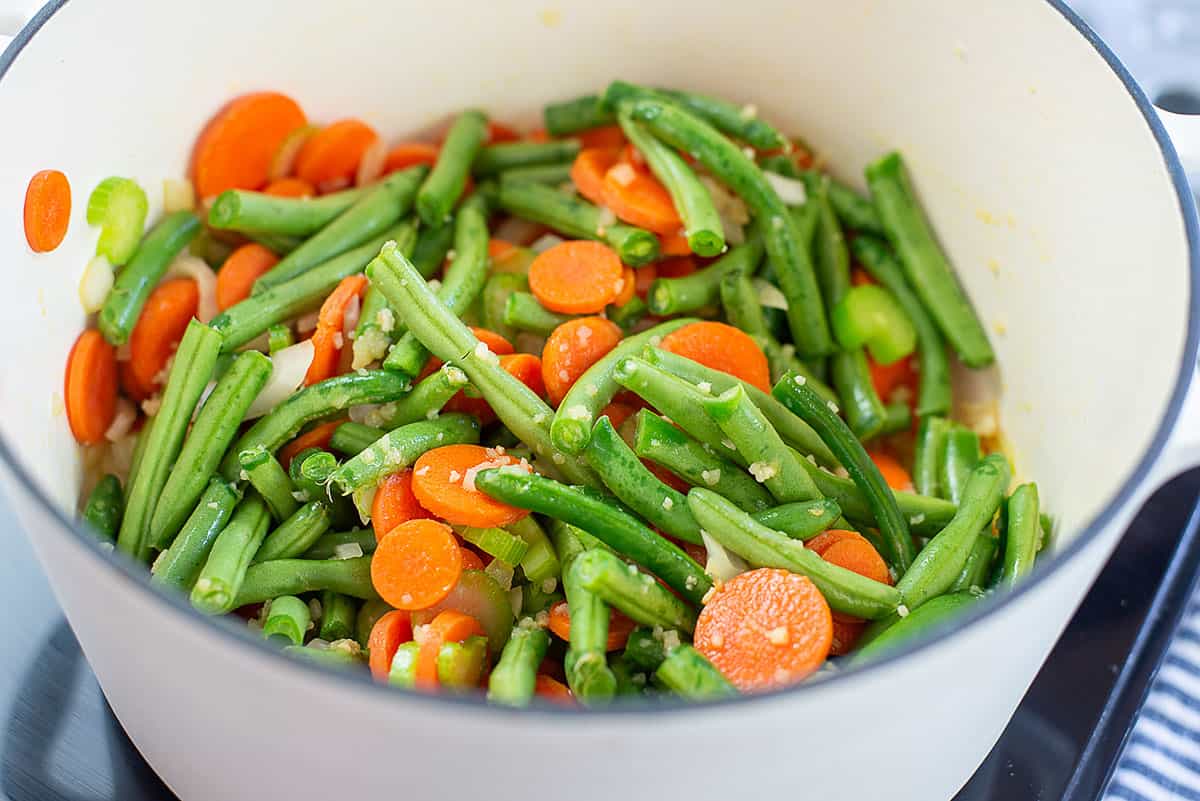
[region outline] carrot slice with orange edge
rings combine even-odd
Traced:
[[[198,138],[192,154],[191,175],[199,198],[208,198],[228,189],[258,189],[267,183],[270,165],[277,150],[290,133],[307,124],[305,114],[296,102],[283,94],[272,92],[246,94],[233,100],[217,113]]]
[[[634,407],[622,402],[614,401],[606,405],[597,416],[597,418],[607,416],[614,429],[620,429],[621,425],[638,411]]]
[[[884,560],[870,543],[859,533],[845,530],[831,529],[806,542],[806,546],[828,562],[889,585],[894,582]],[[866,621],[857,617],[833,611],[833,640],[831,646],[831,655],[842,655],[852,650],[866,626]]]
[[[620,149],[627,141],[623,131],[617,123],[581,131],[573,135],[580,141],[582,148],[605,148]]]
[[[377,543],[403,523],[416,519],[424,519],[432,516],[420,505],[412,491],[412,472],[409,468],[386,476],[378,485],[371,507],[371,520],[376,536]]]
[[[294,177],[285,177],[272,182],[263,190],[265,194],[281,197],[299,198],[316,196],[317,192],[313,184],[303,179]]]
[[[439,153],[439,146],[424,142],[404,142],[393,147],[389,152],[385,161],[384,174],[421,164],[433,165],[436,161]]]
[[[666,350],[741,379],[765,392],[770,392],[771,388],[769,364],[765,355],[754,339],[741,330],[723,323],[704,321],[687,325],[675,330],[663,338],[659,347]]]
[[[540,397],[545,394],[541,360],[536,356],[526,353],[511,353],[499,356],[499,366],[511,375],[519,380]],[[485,399],[469,397],[460,390],[445,406],[446,411],[472,414],[479,418],[482,425],[489,424],[497,419],[495,414]]]
[[[546,341],[542,356],[542,374],[548,397],[554,407],[559,404],[573,385],[589,368],[612,350],[622,339],[622,330],[614,323],[602,317],[586,317],[571,320],[555,328]]]
[[[699,615],[694,636],[694,645],[727,678],[742,691],[761,691],[798,682],[816,670],[827,658],[832,640],[832,616],[827,602],[809,578],[782,569],[762,568],[740,574],[717,588]]]
[[[431,688],[438,686],[437,661],[442,645],[451,642],[462,642],[471,636],[487,636],[479,622],[471,616],[456,610],[448,609],[442,611],[429,623],[417,630],[416,634],[419,645],[415,671],[415,682],[418,687]]]
[[[561,682],[548,675],[539,673],[535,679],[534,694],[554,704],[577,708],[578,704],[569,688]]]
[[[636,294],[637,279],[633,268],[626,266],[623,271],[620,287],[617,297],[613,300],[612,305],[619,307],[624,305],[634,298]]]
[[[519,141],[521,137],[514,128],[504,123],[493,120],[489,120],[487,126],[487,144],[494,144]]]
[[[695,258],[689,255],[659,261],[656,265],[657,277],[664,278],[679,278],[689,276],[698,270]]]
[[[624,647],[630,634],[638,624],[616,609],[610,608],[610,616],[606,651],[618,650]],[[566,601],[559,601],[549,609],[548,626],[551,632],[564,641],[570,641],[570,621],[569,608]]]
[[[30,248],[36,252],[48,252],[57,248],[65,238],[69,225],[71,206],[71,189],[67,178],[62,172],[54,170],[43,170],[34,175],[27,186],[23,211],[24,232]]]
[[[413,490],[418,502],[428,511],[452,524],[480,527],[494,527],[508,525],[527,516],[529,512],[496,500],[475,488],[473,478],[478,470],[519,464],[515,458],[491,448],[467,444],[445,446],[429,451],[418,458],[413,468],[414,479]]]
[[[913,369],[913,356],[909,355],[889,365],[881,365],[872,360],[868,353],[868,362],[873,386],[880,398],[888,402],[899,387],[908,387],[910,402],[915,403],[917,396],[917,376]]]
[[[369,669],[374,679],[387,683],[391,667],[392,661],[400,645],[413,640],[413,631],[409,611],[393,610],[381,616],[371,629],[368,640],[369,660]]]
[[[531,264],[528,277],[530,290],[547,309],[564,314],[593,314],[601,311],[616,298],[620,291],[624,268],[616,252],[602,243],[579,240],[559,243],[538,255]]]
[[[463,570],[482,570],[484,565],[480,557],[474,551],[462,546],[462,564]]]
[[[659,235],[660,251],[663,256],[686,256],[692,253],[691,248],[686,236],[680,231]]]
[[[669,193],[653,175],[625,162],[619,162],[608,170],[605,176],[603,191],[604,204],[621,220],[660,234],[672,234],[678,232],[682,222]]]
[[[305,142],[297,157],[294,169],[296,176],[316,186],[336,181],[353,179],[364,153],[378,138],[376,131],[361,120],[347,119],[335,122],[318,131]]]
[[[162,282],[151,293],[131,333],[129,342],[130,358],[128,363],[129,377],[137,391],[137,401],[148,397],[165,382],[165,370],[167,363],[197,311],[199,300],[199,291],[195,281],[186,277]]]
[[[342,330],[346,312],[352,301],[361,296],[369,283],[365,275],[358,274],[344,278],[322,304],[318,317],[318,325],[312,337],[314,349],[313,357],[305,377],[304,385],[309,386],[337,375],[341,353],[345,344]]]
[[[378,544],[371,563],[372,584],[382,599],[395,608],[409,611],[427,608],[444,599],[457,583],[462,570],[462,555],[458,541],[449,526],[435,520],[415,519],[401,524],[384,537]]]
[[[879,451],[872,451],[868,454],[880,471],[885,481],[891,489],[896,490],[910,492],[914,491],[914,485],[910,474],[897,459],[889,454]]]
[[[70,428],[77,441],[82,444],[94,444],[102,441],[115,416],[118,380],[115,348],[95,329],[84,330],[74,344],[68,358],[64,381],[64,402]]]
[[[223,311],[249,297],[254,283],[258,278],[278,263],[279,257],[272,251],[259,243],[249,243],[239,247],[230,254],[217,274],[216,296],[219,309]]]
[[[579,151],[573,163],[569,174],[579,194],[595,204],[604,205],[605,175],[618,161],[618,151],[612,148],[590,148]]]
[[[293,458],[305,450],[311,448],[327,448],[334,432],[346,421],[342,419],[319,424],[282,447],[278,453],[278,459],[285,469],[289,468]]]

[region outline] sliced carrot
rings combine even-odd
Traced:
[[[875,283],[869,274],[865,270],[860,267],[854,267],[851,276],[852,285],[855,286],[870,285]]]
[[[258,278],[278,263],[279,257],[272,251],[259,243],[248,243],[239,247],[228,256],[217,275],[216,295],[218,307],[223,311],[249,297],[254,283]]]
[[[598,205],[604,205],[604,196],[605,176],[610,168],[617,163],[618,151],[612,148],[592,148],[580,150],[571,167],[570,176],[579,194]]]
[[[415,519],[401,524],[379,542],[371,562],[372,584],[382,599],[396,608],[410,611],[424,609],[444,599],[457,583],[462,570],[462,554],[458,541],[449,526],[435,520]]]
[[[618,401],[613,401],[603,408],[598,416],[607,416],[614,429],[618,429],[637,411],[632,406]]]
[[[530,131],[525,138],[526,141],[542,143],[553,141],[553,139],[548,133],[544,127],[539,127]]]
[[[379,137],[375,130],[361,120],[348,119],[335,122],[320,130],[306,141],[298,154],[295,165],[296,176],[316,186],[344,179],[348,181],[353,179],[363,155]]]
[[[413,630],[409,611],[392,610],[379,617],[372,628],[368,638],[369,666],[372,676],[378,681],[387,683],[393,659],[400,645],[413,640]]]
[[[889,487],[894,490],[912,492],[914,488],[911,476],[899,461],[890,454],[878,451],[872,451],[869,455],[883,476]]]
[[[405,142],[397,145],[390,150],[385,161],[384,173],[386,174],[420,164],[432,165],[436,162],[439,152],[439,147],[430,143],[420,142]]]
[[[574,135],[580,141],[582,148],[609,148],[620,149],[627,141],[622,130],[619,125],[613,124],[599,127],[579,132]]]
[[[536,675],[534,691],[535,695],[552,703],[569,707],[574,707],[578,705],[569,687],[552,677],[545,674],[540,673]]]
[[[489,256],[492,260],[502,260],[517,249],[516,245],[503,239],[489,238],[488,250]]]
[[[317,192],[313,184],[303,179],[294,177],[285,177],[272,182],[263,190],[265,194],[282,197],[298,198],[315,196]]]
[[[640,171],[648,171],[649,169],[644,157],[632,142],[628,142],[620,149],[618,158],[620,162],[628,164],[636,169]]]
[[[345,342],[343,334],[343,324],[347,307],[357,298],[361,297],[368,284],[366,275],[356,274],[343,279],[323,303],[319,312],[317,327],[312,337],[314,348],[313,357],[305,377],[304,385],[309,386],[337,375],[340,358]]]
[[[545,395],[545,386],[543,381],[541,360],[534,355],[525,353],[513,354],[499,355],[499,366],[519,380],[540,397]],[[472,414],[479,418],[482,425],[487,425],[498,419],[489,404],[483,398],[469,397],[461,390],[443,407],[448,411]]]
[[[624,268],[614,250],[599,242],[576,240],[559,243],[539,254],[531,264],[528,277],[530,290],[547,309],[564,314],[593,314],[601,311],[618,296]]]
[[[571,320],[558,326],[547,339],[542,353],[542,373],[547,393],[552,405],[557,406],[579,377],[614,348],[622,339],[622,331],[616,324],[602,317],[585,317]]]
[[[472,550],[462,546],[462,564],[463,570],[482,570],[484,566],[482,559]]]
[[[474,476],[478,470],[519,464],[517,460],[492,448],[467,444],[459,444],[436,448],[423,454],[414,465],[413,491],[419,503],[430,512],[452,524],[482,527],[493,527],[507,525],[528,516],[528,512],[493,499],[474,487]]]
[[[499,356],[508,355],[514,353],[514,346],[503,336],[490,330],[478,327],[471,327],[472,331],[478,340],[486,344],[491,352]],[[420,381],[442,367],[445,362],[432,355],[418,377]]]
[[[682,222],[669,193],[651,173],[639,170],[628,163],[620,162],[609,169],[605,176],[604,187],[604,203],[616,216],[622,220],[660,234],[674,234],[680,229]]]
[[[826,561],[882,583],[892,584],[893,580],[885,562],[875,549],[861,534],[851,531],[834,529],[822,533],[808,541],[805,545]],[[833,640],[831,646],[831,655],[842,655],[852,650],[866,626],[866,621],[854,616],[833,611]]]
[[[766,392],[771,391],[769,366],[765,355],[754,339],[739,329],[720,322],[703,321],[684,326],[665,336],[659,345],[662,349],[691,359],[712,368],[737,377]]]
[[[165,368],[198,308],[199,292],[195,281],[187,277],[163,281],[151,292],[130,336],[129,378],[136,389],[136,400],[146,399],[165,382]]]
[[[610,617],[606,650],[610,651],[619,650],[624,647],[629,635],[638,624],[614,608],[610,608]],[[568,605],[566,601],[559,601],[552,606],[549,611],[548,626],[551,632],[564,641],[570,641],[570,618]]]
[[[519,141],[521,137],[512,127],[500,122],[493,120],[489,120],[487,125],[488,133],[487,143],[490,144]]]
[[[378,486],[371,507],[371,520],[378,543],[401,524],[414,519],[426,519],[432,516],[421,507],[412,490],[412,470],[404,469],[383,479]]]
[[[715,591],[700,613],[694,635],[694,644],[735,686],[744,691],[764,690],[798,682],[816,670],[827,658],[832,640],[832,618],[827,602],[809,578],[777,568],[760,568],[743,573],[726,582]]]
[[[28,184],[25,196],[23,214],[24,230],[27,242],[34,252],[48,252],[57,248],[65,237],[69,226],[71,207],[71,189],[67,178],[62,172],[55,170],[44,170],[35,174]]]
[[[867,621],[860,619],[842,615],[838,613],[833,613],[832,618],[833,631],[830,652],[830,656],[841,656],[849,653],[854,650],[867,625]]]
[[[677,231],[669,234],[659,235],[660,251],[664,256],[686,256],[692,253],[687,237],[681,232]]]
[[[277,457],[285,469],[289,467],[293,458],[304,450],[311,448],[327,448],[334,432],[344,423],[345,419],[341,419],[320,424],[300,435],[282,447],[278,452]]]
[[[84,330],[75,342],[68,357],[64,381],[64,402],[70,428],[77,441],[82,444],[101,443],[115,416],[118,384],[116,351],[96,329]]]
[[[651,263],[635,269],[635,293],[640,298],[645,299],[648,293],[650,287],[654,281],[659,276],[655,264]]]
[[[886,401],[890,400],[898,388],[907,387],[910,393],[909,397],[914,403],[917,395],[917,377],[913,369],[913,359],[911,355],[903,358],[890,365],[881,365],[875,362],[868,354],[868,362],[873,385],[878,395]]]
[[[438,613],[431,622],[417,630],[416,635],[420,644],[415,671],[415,681],[417,686],[428,689],[438,687],[437,662],[441,646],[449,642],[462,642],[471,636],[485,636],[485,632],[479,622],[471,616],[456,610],[447,609]]]
[[[619,293],[612,303],[615,306],[622,306],[634,298],[636,294],[636,276],[634,271],[631,267],[625,266],[623,273]]]
[[[207,125],[197,141],[192,154],[191,171],[194,186],[200,198],[209,198],[231,188],[258,189],[267,183],[270,165],[277,150],[290,133],[307,124],[305,114],[294,100],[279,93],[263,92],[244,95],[227,104]]]
[[[698,268],[695,260],[691,255],[686,255],[661,261],[656,264],[657,277],[664,278],[679,278],[688,276],[696,272]]]

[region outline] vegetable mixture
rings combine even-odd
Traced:
[[[89,527],[206,615],[237,615],[288,654],[370,674],[380,682],[437,693],[483,692],[495,704],[603,705],[624,696],[672,694],[697,701],[782,687],[898,646],[1029,573],[1049,531],[1035,484],[1016,485],[993,430],[952,420],[951,358],[978,369],[993,363],[992,346],[912,190],[902,157],[894,152],[865,167],[869,198],[822,172],[810,149],[743,107],[704,95],[615,82],[598,94],[545,107],[544,127],[523,136],[476,109],[459,112],[437,141],[405,141],[389,149],[376,131],[356,118],[316,126],[293,99],[273,92],[241,96],[223,108],[198,137],[188,180],[165,183],[163,215],[144,231],[149,205],[144,189],[128,178],[106,178],[87,199],[87,219],[100,236],[79,291],[92,322],[70,350],[64,383],[67,418],[93,472],[82,513]],[[24,213],[32,248],[50,250],[63,238],[71,192],[61,172],[36,175]]]

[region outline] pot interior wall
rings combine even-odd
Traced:
[[[1130,95],[1092,47],[1048,3],[973,3],[970,13],[950,0],[892,3],[852,0],[837,4],[692,2],[684,12],[674,3],[442,0],[435,14],[416,2],[293,2],[285,12],[275,4],[213,0],[183,21],[173,4],[77,0],[53,15],[0,81],[0,117],[9,121],[0,172],[0,242],[8,308],[2,323],[8,345],[0,377],[0,428],[27,468],[61,506],[74,506],[81,464],[63,414],[62,375],[66,355],[84,319],[75,290],[96,238],[83,219],[88,191],[111,173],[136,177],[158,207],[163,179],[182,175],[195,134],[222,102],[239,93],[268,87],[293,94],[317,122],[358,115],[395,140],[436,123],[457,108],[480,104],[505,120],[533,126],[541,103],[598,89],[614,77],[692,88],[755,104],[760,114],[812,143],[841,177],[861,186],[861,166],[891,147],[904,151],[922,198],[992,337],[1000,358],[1003,424],[1023,475],[1038,478],[1046,504],[1061,520],[1064,541],[1093,516],[1124,480],[1152,438],[1179,368],[1190,288],[1183,224],[1159,148]],[[24,185],[44,167],[65,170],[76,192],[71,232],[57,253],[34,256],[25,245],[20,225]]]

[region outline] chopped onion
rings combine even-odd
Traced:
[[[801,180],[790,178],[765,169],[763,173],[765,177],[785,204],[791,206],[801,205],[806,202],[807,196],[805,184]]]
[[[114,269],[105,256],[98,255],[89,261],[82,275],[79,286],[79,298],[85,312],[89,314],[97,312],[102,308],[114,283]]]
[[[382,138],[377,137],[373,143],[364,151],[357,169],[355,180],[355,186],[364,186],[373,182],[381,176],[385,166],[388,153],[388,147]]]
[[[355,489],[352,494],[352,499],[358,513],[360,520],[364,525],[369,524],[371,517],[371,512],[378,487],[378,485],[372,484]],[[361,552],[357,555],[362,555]]]
[[[498,582],[505,591],[510,591],[515,572],[513,567],[501,560],[494,558],[484,569],[485,572]]]
[[[564,239],[554,234],[545,234],[541,236],[530,245],[530,249],[537,253],[541,253],[563,242]]]
[[[355,295],[350,299],[343,316],[343,324],[342,331],[344,340],[353,341],[355,331],[359,321],[361,310],[361,301],[359,296]]]
[[[967,368],[955,357],[951,362],[951,374],[954,402],[953,417],[984,437],[996,436],[999,432],[999,406],[1003,387],[1001,375],[998,368],[994,366],[978,370]]]
[[[166,272],[166,277],[182,277],[194,279],[198,287],[199,299],[196,316],[201,323],[209,323],[219,312],[216,295],[217,278],[215,273],[204,260],[192,255],[184,253],[175,258]]]
[[[319,129],[315,126],[306,124],[295,129],[287,135],[276,151],[271,161],[268,172],[268,177],[270,181],[278,180],[291,174],[296,159],[307,140]]]
[[[370,425],[369,421],[375,419],[381,404],[362,404],[349,407],[348,415],[351,421],[356,423]]]
[[[165,213],[171,213],[179,211],[190,211],[194,209],[196,200],[193,184],[188,179],[165,179],[163,183],[163,204]]]
[[[315,311],[308,314],[303,315],[296,319],[296,329],[298,334],[303,335],[316,330],[319,319],[319,311]]]
[[[247,412],[246,418],[251,419],[259,417],[272,410],[289,397],[301,386],[314,355],[314,347],[311,340],[306,340],[278,351],[271,357],[273,368],[270,378]]]
[[[105,433],[105,438],[111,442],[116,442],[124,438],[128,435],[137,416],[137,411],[132,402],[120,396],[117,401],[116,411],[113,419]]]
[[[751,221],[748,208],[743,200],[710,175],[702,174],[697,177],[708,191],[718,212],[723,218],[742,227]]]
[[[782,291],[773,284],[766,280],[761,278],[756,278],[752,280],[761,306],[781,310],[786,312],[788,309],[788,302]]]
[[[510,605],[512,609],[514,617],[519,617],[523,604],[523,589],[520,587],[514,587],[509,592],[509,597]]]
[[[700,533],[707,553],[707,561],[705,567],[705,572],[718,582],[726,582],[749,569],[748,564],[738,556],[729,552],[706,531],[701,529]]]

